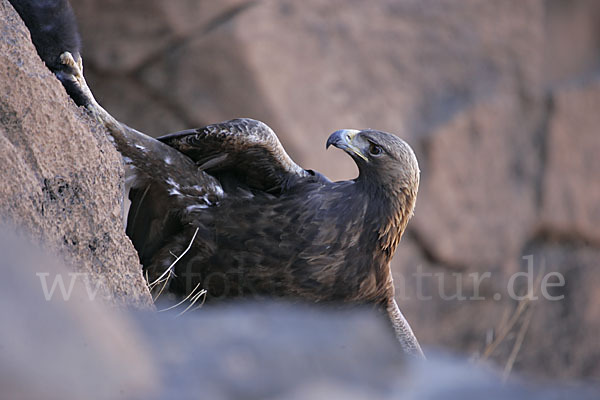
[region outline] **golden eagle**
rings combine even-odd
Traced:
[[[329,136],[325,147],[334,146],[347,152],[358,165],[359,175],[355,180],[332,182],[318,172],[301,168],[287,154],[273,131],[264,123],[248,118],[236,119],[197,129],[182,131],[154,139],[118,122],[96,103],[77,64],[67,52],[61,60],[72,69],[72,85],[80,88],[88,108],[107,128],[126,165],[126,197],[129,201],[126,220],[126,230],[151,281],[168,274],[168,291],[183,297],[199,286],[207,291],[206,302],[243,296],[280,297],[318,303],[370,304],[387,312],[406,353],[423,356],[418,343],[395,301],[390,262],[414,209],[419,183],[419,168],[415,154],[406,142],[392,134],[374,130],[338,130]]]
[[[97,104],[83,77],[75,20],[67,0],[57,0],[50,3],[31,1],[13,2],[30,29],[38,52],[61,81],[77,104],[86,106],[107,128],[126,165],[126,230],[134,245],[150,281],[166,276],[167,290],[184,297],[198,287],[206,289],[207,301],[243,296],[280,297],[318,303],[371,304],[387,312],[405,352],[422,356],[420,346],[395,303],[390,262],[414,208],[419,182],[418,162],[410,146],[394,135],[374,130],[339,130],[330,135],[326,143],[346,151],[358,164],[359,176],[351,181],[332,182],[319,173],[301,168],[286,153],[274,132],[264,123],[250,119],[237,119],[153,139],[118,122]]]

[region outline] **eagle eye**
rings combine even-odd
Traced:
[[[370,143],[369,150],[370,155],[377,156],[381,155],[383,153],[383,149],[379,146],[373,143]]]

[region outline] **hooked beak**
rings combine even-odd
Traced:
[[[333,132],[329,137],[326,144],[326,149],[328,149],[330,145],[332,145],[345,151],[352,156],[355,155],[366,161],[368,161],[367,157],[363,155],[359,148],[353,144],[353,140],[360,131],[352,129],[343,129]]]

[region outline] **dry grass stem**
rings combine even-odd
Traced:
[[[192,238],[189,243],[187,247],[171,264],[157,279],[152,282],[148,284],[150,291],[152,291],[157,284],[163,283],[163,284],[159,292],[153,300],[155,302],[163,292],[167,284],[171,277],[175,275],[173,271],[175,266],[179,260],[185,256],[190,249],[198,233],[199,229],[200,228],[196,228]]]
[[[512,350],[510,355],[505,366],[503,373],[503,381],[506,381],[510,375],[515,361],[518,354],[521,348],[527,332],[531,320],[533,316],[534,307],[529,307],[519,331]]]
[[[487,360],[492,355],[497,348],[506,338],[526,311],[530,308],[532,299],[537,295],[537,291],[534,289],[540,286],[541,281],[546,269],[545,263],[543,263],[539,270],[534,284],[532,289],[528,291],[527,295],[524,299],[520,300],[518,305],[511,317],[506,320],[504,318],[500,326],[498,335],[494,339],[485,349],[478,361]],[[526,329],[523,334],[525,336]],[[526,318],[528,318],[526,313]]]

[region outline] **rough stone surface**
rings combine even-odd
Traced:
[[[112,302],[144,306],[151,305],[151,298],[144,282],[136,252],[124,232],[121,220],[121,200],[123,174],[122,161],[106,137],[105,132],[69,99],[60,83],[47,69],[37,55],[24,25],[7,1],[1,1],[0,6],[0,18],[3,22],[0,38],[0,80],[2,87],[0,101],[0,162],[2,166],[0,177],[0,215],[2,220],[25,231],[52,251],[64,257],[74,270],[85,275],[95,287],[99,285],[99,295]]]
[[[209,0],[174,0],[167,2],[159,0],[132,0],[125,2],[118,0],[96,1],[76,0],[72,2],[78,18],[86,23],[80,24],[82,35],[86,36],[85,48],[90,60],[96,67],[108,72],[119,71],[130,71],[140,67],[158,55],[182,45],[187,39],[211,29],[211,22],[226,20],[248,5],[249,0],[221,0],[217,2]],[[111,20],[111,25],[105,24],[105,20]],[[114,43],[121,44],[116,47]]]
[[[546,85],[553,86],[563,84],[579,78],[596,74],[600,63],[598,56],[600,49],[600,26],[597,22],[600,18],[600,2],[593,0],[572,0],[568,2],[561,0],[546,0],[546,8],[545,72]]]
[[[238,30],[230,30],[220,27],[197,39],[191,39],[170,51],[163,57],[141,66],[140,80],[155,93],[159,93],[184,114],[185,119],[195,124],[202,124],[207,122],[227,120],[232,110],[236,110],[237,116],[244,117],[255,115],[257,119],[274,120],[272,110],[260,94],[261,89],[255,75],[243,59],[244,45],[236,34]],[[200,76],[204,78],[195,79]]]
[[[415,148],[422,170],[422,184],[415,216],[394,263],[395,275],[411,275],[421,263],[425,272],[442,274],[447,295],[461,282],[467,295],[475,290],[468,274],[492,274],[480,290],[486,301],[444,300],[433,275],[424,284],[432,300],[418,300],[415,294],[399,300],[419,337],[427,344],[445,346],[471,354],[481,354],[519,304],[505,295],[511,274],[524,270],[524,257],[534,252],[537,259],[560,259],[571,282],[597,282],[599,269],[587,267],[600,246],[598,227],[599,184],[598,176],[598,79],[600,75],[599,2],[592,0],[497,0],[435,1],[431,0],[325,1],[237,1],[107,2],[103,0],[73,0],[84,33],[84,56],[93,88],[106,108],[125,122],[155,134],[242,116],[262,119],[274,128],[295,160],[334,179],[351,178],[357,169],[342,152],[325,152],[324,143],[329,133],[336,129],[374,127],[404,136]],[[598,376],[595,348],[589,336],[574,334],[595,329],[586,310],[599,296],[586,284],[579,295],[569,292],[572,301],[539,303],[515,362],[515,368],[547,377]],[[507,364],[523,319],[491,357],[501,366]]]
[[[424,244],[434,257],[457,269],[499,269],[506,260],[517,256],[523,243],[534,229],[536,218],[536,171],[539,171],[540,158],[535,135],[544,118],[544,103],[526,105],[520,102],[517,93],[508,93],[498,93],[466,110],[455,113],[453,118],[434,131],[427,142],[426,159],[428,163],[423,167],[422,182],[413,226]]]
[[[600,78],[593,82],[557,90],[554,96],[554,111],[549,127],[547,146],[546,166],[543,183],[542,222],[544,228],[550,231],[582,238],[600,244],[600,185],[599,181],[600,161],[600,128],[598,114],[600,107]]]

